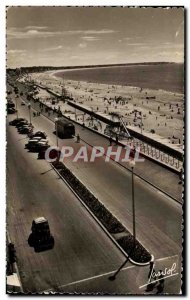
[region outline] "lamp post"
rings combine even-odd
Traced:
[[[140,112],[141,118],[141,133],[142,135],[143,127],[143,118],[142,111]]]
[[[57,123],[59,119],[57,117],[55,118],[55,122],[56,136],[56,145],[58,148],[58,130]]]
[[[18,101],[17,94],[15,98],[16,100],[16,110],[17,120],[18,118],[18,108],[17,103],[18,105],[17,99]]]
[[[134,190],[134,170],[135,162],[134,160],[130,160],[129,164],[131,168],[132,174],[132,207],[133,223],[133,237],[135,241],[136,238],[136,231],[135,216],[135,205]]]
[[[29,123],[32,124],[31,121],[31,103],[29,101],[28,105],[29,115]]]

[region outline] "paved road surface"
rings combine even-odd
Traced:
[[[177,257],[180,253],[181,231],[181,206],[176,203],[140,180],[136,178],[135,190],[136,212],[137,236],[142,243],[155,255],[156,259],[160,258],[173,256]],[[101,158],[96,164],[85,164],[81,162],[77,165],[68,160],[65,162],[72,170],[99,198],[131,231],[131,226],[132,222],[131,213],[131,174],[112,162],[105,164]],[[49,187],[53,180],[51,177],[52,170],[43,175],[37,177],[37,171],[31,174],[28,170],[28,177],[26,188],[26,196],[28,191],[30,191],[29,196],[30,201],[29,203],[30,217],[26,219],[33,219],[32,211],[35,211],[35,201],[33,200],[39,193],[41,199],[49,198],[48,205],[42,204],[43,211],[49,210],[53,209],[52,198],[60,202],[55,196],[54,189],[50,191]],[[42,116],[37,117],[32,120],[35,127],[46,131],[51,144],[54,144],[55,140],[54,130],[52,122]],[[72,145],[76,149],[80,146],[72,140],[59,140],[60,145],[63,144]],[[22,173],[22,180],[20,180],[20,194],[25,193],[22,189],[24,176],[19,167],[16,174],[10,177],[16,178],[19,177],[17,173]],[[16,155],[14,155],[15,159],[9,166],[20,164],[21,160],[17,161],[18,156],[23,152],[20,148]],[[19,110],[21,115],[28,118],[28,109],[19,105]],[[27,221],[28,224],[24,226],[23,232],[30,232],[30,221]],[[27,159],[24,159],[21,165],[21,169],[27,170]],[[60,280],[55,286],[60,286],[65,284],[64,280]],[[46,278],[43,289],[49,289]],[[33,191],[32,179],[38,188]],[[20,238],[17,231],[13,233],[13,237]],[[50,181],[43,179],[46,175],[50,176]],[[77,281],[82,277],[75,279],[73,278],[67,282]],[[7,172],[13,172],[14,168],[10,167]],[[45,164],[47,172],[48,168],[44,161],[39,164]],[[81,278],[87,278],[95,274],[85,276]],[[19,207],[22,214],[23,206]],[[34,160],[31,166],[35,167]],[[22,216],[26,215],[25,209]],[[41,186],[40,193],[37,191]],[[18,139],[23,137],[18,135]],[[15,149],[12,147],[12,153]],[[53,220],[52,221],[53,226],[55,226]],[[30,156],[34,155],[25,153]],[[14,213],[14,209],[10,210]],[[19,217],[18,223],[21,221]],[[35,285],[37,284],[35,277]],[[60,186],[64,185],[61,182]],[[38,205],[36,207],[38,210]],[[60,210],[58,216],[60,215]]]
[[[72,193],[58,177],[46,162],[37,160],[35,154],[28,153],[24,146],[25,141],[21,136],[17,134],[15,128],[9,126],[8,131],[7,172],[7,189],[8,211],[7,220],[10,236],[16,248],[21,279],[24,287],[24,291],[30,291],[34,292],[52,289],[79,280],[115,270],[125,258],[89,215]],[[45,216],[49,221],[52,232],[55,238],[55,245],[54,249],[39,253],[35,253],[33,249],[29,247],[27,240],[30,233],[32,219],[41,215]],[[129,285],[121,286],[117,280],[114,287],[118,292],[122,291],[126,293],[129,289]],[[101,291],[99,286],[97,284],[97,291]]]
[[[7,227],[12,241],[15,245],[17,253],[19,270],[23,287],[25,292],[57,291],[71,293],[98,293],[137,294],[144,293],[146,287],[141,288],[139,287],[147,283],[148,267],[140,267],[134,266],[128,263],[125,268],[118,276],[114,282],[108,280],[108,278],[117,267],[123,262],[124,257],[89,215],[70,191],[45,161],[37,160],[35,154],[27,152],[24,146],[26,139],[17,133],[14,127],[8,126],[7,135],[8,144],[7,157]],[[35,253],[33,249],[29,247],[27,240],[30,232],[31,223],[32,219],[42,214],[49,219],[52,232],[55,238],[55,249],[39,253]],[[157,269],[162,269],[166,267],[171,267],[173,263],[177,263],[176,271],[180,270],[180,264],[177,256],[173,256],[156,261],[156,265]],[[165,292],[170,293],[178,293],[180,282],[178,275],[167,279],[165,286]],[[157,293],[155,289],[152,293]]]
[[[135,191],[136,213],[136,228],[138,238],[149,250],[157,258],[179,254],[181,250],[181,230],[182,210],[181,205],[175,202],[140,179],[135,178]],[[79,160],[76,164],[72,160],[68,158],[65,163],[73,172],[112,212],[132,233],[131,188],[131,173],[124,169],[114,162],[105,163],[103,158],[94,163],[87,163]],[[44,116],[39,117],[35,117],[32,121],[36,129],[41,129],[47,132],[51,146],[56,144],[56,138],[54,132],[54,124]],[[74,147],[75,151],[81,146],[72,139],[59,139],[59,145],[69,145]],[[20,114],[28,119],[28,110],[26,106],[19,106]]]

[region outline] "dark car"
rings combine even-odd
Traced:
[[[33,138],[38,137],[42,137],[40,138],[46,139],[47,135],[45,132],[41,131],[39,131],[35,132],[32,136]]]
[[[28,121],[26,120],[22,120],[24,121],[21,121],[16,124],[16,128],[22,127],[24,125],[28,125]]]
[[[32,131],[32,128],[29,126],[25,126],[21,128],[17,131],[21,134],[27,134]]]
[[[18,131],[23,128],[25,127],[29,127],[30,126],[31,127],[31,125],[29,125],[29,124],[24,122],[25,123],[19,123],[17,127],[16,125],[16,127]]]
[[[39,217],[33,220],[31,230],[32,232],[29,237],[28,241],[30,246],[33,247],[34,247],[35,252],[36,252],[48,249],[52,249],[54,246],[54,238],[51,233],[50,230],[49,224],[46,218],[42,217]]]
[[[48,150],[46,149],[50,147],[48,144],[48,141],[45,142],[40,140],[38,143],[33,144],[31,148],[30,147],[30,151],[35,152],[39,152],[44,149]]]
[[[15,105],[12,100],[8,100],[7,105],[7,109],[11,108],[15,108]]]
[[[29,142],[25,144],[25,148],[31,150],[34,146],[34,145],[38,143],[40,141],[37,139],[31,139],[28,141]]]
[[[9,122],[9,125],[15,126],[20,122],[26,120],[23,118],[17,118]]]
[[[18,111],[13,107],[12,108],[8,108],[7,111],[8,114],[14,114]]]

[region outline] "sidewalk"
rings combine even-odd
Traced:
[[[148,159],[145,159],[145,161],[141,163],[137,163],[134,170],[136,174],[144,178],[144,179],[173,197],[178,200],[182,202],[182,193],[183,187],[179,183],[179,176],[175,173],[169,170],[163,166]],[[107,147],[110,145],[109,140],[105,137],[79,124],[75,123],[76,133],[80,135],[81,140],[91,146],[98,146]],[[53,113],[51,110],[49,114],[45,110],[41,113],[50,119],[54,122],[56,116],[57,118],[57,113]],[[39,106],[39,102],[33,103],[35,102],[31,101],[32,106],[37,110],[40,110]],[[128,163],[119,163],[125,168],[129,168]]]

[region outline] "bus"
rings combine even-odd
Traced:
[[[75,134],[75,127],[72,122],[70,122],[64,119],[58,119],[60,120],[56,121],[55,126],[55,130],[58,135],[58,136],[63,137],[68,137],[66,138],[73,137]]]

